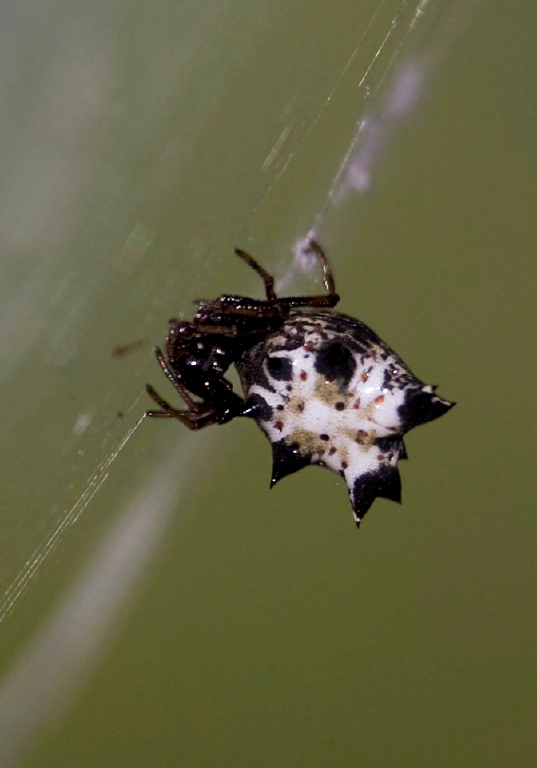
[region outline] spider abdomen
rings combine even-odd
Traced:
[[[245,413],[255,419],[271,443],[273,451],[272,485],[282,478],[309,464],[324,466],[341,475],[346,481],[356,522],[360,522],[375,498],[380,495],[400,502],[400,480],[396,462],[405,455],[403,436],[413,426],[437,418],[448,410],[452,404],[436,395],[434,389],[417,379],[398,356],[369,328],[359,321],[331,310],[306,311],[293,309],[280,329],[244,353],[237,364],[246,399]]]

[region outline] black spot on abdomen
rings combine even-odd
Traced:
[[[278,381],[290,381],[292,378],[292,362],[289,358],[281,357],[268,357],[266,364],[269,376]]]
[[[315,364],[315,368],[318,373],[331,379],[336,379],[348,385],[354,374],[356,367],[356,362],[352,353],[346,346],[338,342],[332,342],[323,346],[317,351]]]

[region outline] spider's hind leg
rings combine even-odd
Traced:
[[[263,281],[265,288],[266,299],[269,301],[275,301],[278,299],[274,289],[274,277],[267,272],[253,257],[242,249],[236,248],[235,253],[241,258],[260,276]]]
[[[328,260],[323,248],[315,240],[311,239],[308,244],[305,250],[306,253],[314,253],[317,257],[321,264],[323,269],[323,280],[328,296],[338,296],[335,286],[335,282],[333,276]]]
[[[332,308],[339,303],[340,298],[336,291],[334,278],[326,255],[323,249],[316,241],[312,239],[305,244],[303,252],[309,254],[315,254],[321,264],[323,271],[323,280],[326,291],[326,295],[294,296],[286,297],[279,300],[281,304],[285,306],[289,309],[303,307],[328,308]]]

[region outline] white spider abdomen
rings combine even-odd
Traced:
[[[437,418],[453,406],[436,395],[433,387],[427,386],[414,376],[398,356],[370,329],[359,321],[331,310],[317,311],[292,310],[283,327],[246,352],[237,365],[246,397],[245,415],[253,416],[270,441],[273,449],[273,472],[271,484],[309,464],[324,466],[340,474],[346,481],[355,517],[358,524],[378,495],[400,502],[400,482],[397,461],[406,456],[403,440],[403,434],[416,425]]]

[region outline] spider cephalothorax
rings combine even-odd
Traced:
[[[357,320],[332,310],[339,300],[327,260],[320,246],[312,240],[308,248],[322,263],[326,296],[277,298],[272,277],[250,256],[240,249],[235,252],[264,279],[266,300],[224,295],[218,299],[198,302],[198,310],[192,321],[170,320],[165,355],[158,347],[155,354],[165,374],[187,404],[189,410],[177,410],[159,396],[149,384],[146,390],[162,410],[147,412],[150,417],[177,418],[192,429],[228,421],[237,416],[253,417],[270,440],[273,452],[272,485],[285,476],[311,464],[324,466],[340,474],[346,481],[357,525],[378,495],[400,502],[400,480],[396,462],[406,456],[403,435],[413,427],[439,417],[454,405],[435,394],[435,387],[424,385],[371,329]],[[238,395],[223,374],[234,364],[241,380],[244,396]]]

